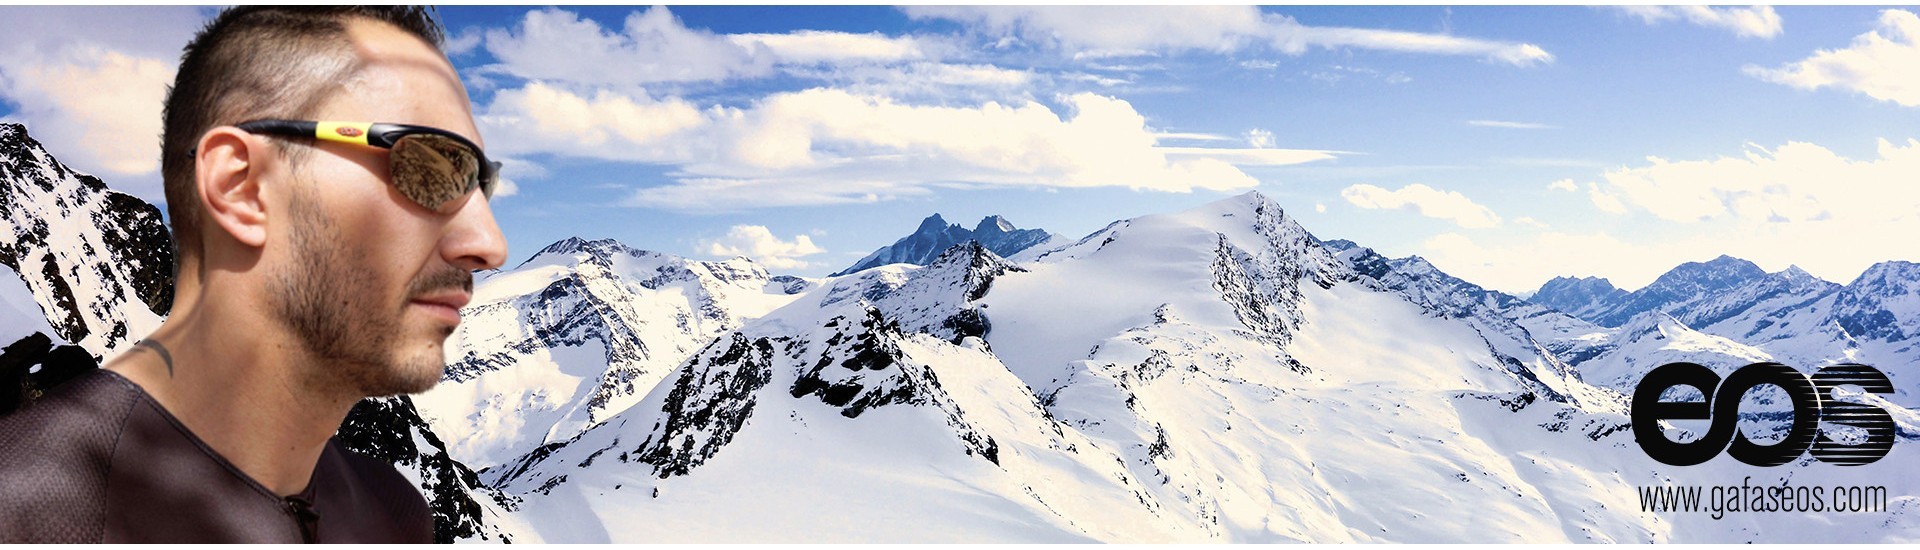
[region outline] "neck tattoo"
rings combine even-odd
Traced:
[[[135,343],[135,347],[150,349],[160,356],[168,370],[169,378],[174,377],[174,364],[169,351],[163,346],[157,342],[150,339],[143,339]]]

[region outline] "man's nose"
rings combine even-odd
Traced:
[[[443,239],[441,248],[445,260],[452,265],[471,270],[493,269],[502,265],[506,259],[507,245],[503,235],[491,211],[489,199],[476,189],[463,199],[468,202],[455,213],[451,222],[452,226]]]

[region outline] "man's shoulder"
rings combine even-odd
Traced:
[[[0,541],[32,536],[34,540],[84,542],[97,541],[106,493],[106,481],[114,449],[130,410],[140,397],[132,383],[110,372],[98,370],[80,375],[23,404],[17,410],[0,417]]]
[[[48,450],[110,440],[122,427],[130,409],[139,399],[139,389],[124,378],[107,370],[95,369],[50,389],[42,395],[22,403],[18,409],[0,417],[0,454],[45,454]]]

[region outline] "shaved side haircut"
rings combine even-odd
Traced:
[[[213,128],[262,118],[307,119],[339,84],[359,70],[347,33],[347,20],[364,19],[388,23],[424,40],[438,49],[444,48],[444,32],[433,11],[417,6],[245,6],[226,9],[205,26],[184,49],[174,84],[169,89],[163,110],[162,173],[168,213],[176,246],[175,275],[188,256],[200,258],[200,212],[195,171],[195,149],[201,136]],[[310,150],[307,144],[275,139],[293,165],[298,165]]]

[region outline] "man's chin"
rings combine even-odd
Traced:
[[[445,374],[446,364],[442,347],[437,341],[428,346],[411,348],[412,353],[398,355],[392,358],[385,373],[377,383],[362,387],[367,397],[387,397],[425,392],[436,386]]]

